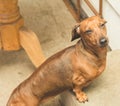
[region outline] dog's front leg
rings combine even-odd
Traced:
[[[75,91],[76,97],[79,101],[80,102],[85,103],[83,102],[88,101],[88,98],[86,94],[82,91],[82,87],[85,83],[86,82],[85,78],[81,75],[74,75],[73,78],[73,82],[74,86],[73,91],[74,93]]]

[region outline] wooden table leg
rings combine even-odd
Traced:
[[[42,62],[43,64],[44,59],[45,61],[45,56],[43,55],[43,51],[42,50],[38,39],[36,35],[33,31],[29,30],[26,28],[21,28],[20,31],[20,43],[21,45],[24,49],[35,66],[38,67]]]
[[[40,44],[37,37],[34,32],[21,28],[24,26],[24,22],[23,18],[20,14],[19,8],[18,5],[18,0],[0,0],[0,48],[6,51],[12,51],[21,49],[22,46],[27,53],[34,65],[37,67],[45,60],[45,58],[42,51]]]
[[[18,5],[17,7],[17,2],[19,1],[15,0],[0,0],[0,32],[1,44],[1,48],[4,50],[9,51],[14,50],[18,50],[20,49],[19,34],[19,28],[24,25],[23,19],[21,15],[20,14]]]

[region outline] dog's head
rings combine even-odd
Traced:
[[[95,16],[88,18],[84,20],[80,23],[77,24],[72,31],[72,38],[71,42],[72,41],[76,39],[81,37],[81,39],[85,45],[87,45],[92,47],[96,46],[94,47],[106,47],[107,43],[108,45],[108,40],[107,36],[106,27],[105,28],[106,21],[98,16]]]

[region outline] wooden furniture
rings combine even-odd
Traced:
[[[88,16],[83,16],[85,17],[81,16],[85,14],[84,11],[81,6],[81,0],[63,0],[68,9],[71,13],[76,21],[79,22],[83,19],[82,18],[86,17],[85,18]],[[103,0],[99,0],[99,12],[97,11],[91,3],[90,0],[83,0],[83,3],[84,1],[95,15],[98,15],[102,17],[102,12],[103,4]]]
[[[31,31],[24,27],[24,22],[23,18],[20,13],[19,8],[17,4],[18,4],[18,0],[0,0],[0,49],[7,51],[13,51],[21,49],[22,46],[26,52],[33,63],[37,68],[45,59],[38,39],[34,32]]]

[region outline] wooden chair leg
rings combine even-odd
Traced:
[[[20,43],[21,45],[24,49],[34,65],[37,67],[41,64],[43,63],[44,60],[45,62],[45,56],[43,55],[43,51],[42,50],[38,39],[35,33],[30,30],[29,30],[25,28],[21,28],[20,31]]]

